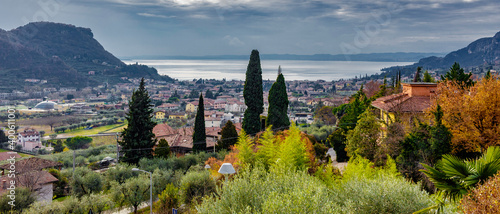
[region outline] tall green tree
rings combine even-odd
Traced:
[[[89,143],[93,142],[92,141],[92,138],[85,136],[77,136],[75,137],[66,139],[66,144],[68,148],[74,150],[87,148]]]
[[[430,83],[435,81],[434,78],[432,78],[430,74],[429,74],[427,70],[424,72],[424,75],[423,82],[428,82]]]
[[[260,58],[258,50],[252,50],[252,51],[246,73],[246,78],[243,93],[245,101],[247,108],[244,114],[243,125],[242,123],[243,128],[248,134],[253,135],[259,132],[261,128],[260,114],[263,113],[263,98],[262,75],[262,71],[260,62]]]
[[[414,182],[417,182],[422,179],[422,174],[418,171],[420,168],[419,163],[424,163],[431,164],[432,156],[432,152],[430,142],[431,138],[429,133],[431,128],[430,126],[424,123],[419,123],[411,132],[407,134],[404,139],[400,144],[400,153],[396,160],[398,165],[398,169],[405,177],[410,179]]]
[[[213,92],[209,89],[208,88],[205,94],[205,97],[209,99],[214,99],[215,98]]]
[[[418,66],[420,67],[417,67],[417,72],[416,70],[415,76],[413,82],[422,82],[422,80],[420,74],[422,67]]]
[[[359,120],[355,128],[349,131],[347,135],[346,149],[350,157],[352,157],[356,154],[373,161],[374,160],[378,145],[377,146],[377,141],[380,135],[380,124],[374,114],[370,110],[366,110],[365,112],[360,115]]]
[[[435,122],[434,126],[431,128],[430,133],[431,137],[430,142],[434,158],[436,160],[440,159],[442,155],[450,153],[452,151],[451,144],[452,132],[442,123],[443,113],[440,105],[437,105],[436,109],[433,113]]]
[[[198,95],[200,92],[197,90],[191,90],[190,95],[189,93],[188,98],[195,99]]]
[[[234,125],[231,121],[228,121],[222,129],[221,132],[221,138],[218,142],[217,146],[217,150],[227,150],[232,146],[236,144],[238,140],[238,134]]]
[[[344,115],[340,118],[338,126],[341,128],[346,132],[355,128],[355,127],[360,115],[364,112],[369,105],[369,101],[363,91],[363,87],[361,87],[359,91],[354,95],[351,102],[347,108]]]
[[[144,78],[142,78],[138,89],[133,91],[131,99],[129,102],[129,111],[126,116],[128,123],[128,127],[121,132],[122,140],[118,142],[122,147],[124,156],[120,159],[128,163],[137,164],[142,157],[151,158],[152,156],[152,149],[156,142],[155,136],[153,132],[153,129],[156,124],[153,120],[153,113],[152,102],[148,93],[145,87]]]
[[[276,82],[272,86],[269,92],[269,98],[268,96],[269,105],[268,116],[266,122],[266,127],[271,126],[275,129],[287,129],[290,125],[290,121],[288,115],[287,116],[289,102],[286,90],[286,85],[283,74],[280,73],[277,78]]]
[[[465,73],[463,68],[460,67],[459,63],[455,62],[448,72],[443,76],[444,75],[440,75],[442,80],[453,81],[457,82],[462,88],[466,88],[471,87],[474,83],[472,79],[472,73],[468,73],[468,74]]]
[[[346,147],[346,135],[344,131],[344,129],[338,128],[333,133],[328,136],[327,141],[330,145],[335,151],[337,156],[337,161],[340,162],[345,162],[349,160],[345,147]]]
[[[199,101],[199,103],[195,120],[193,138],[193,149],[192,147],[193,152],[198,152],[205,151],[206,149],[206,133],[204,115],[204,103],[202,94],[200,94]]]
[[[154,156],[157,157],[161,157],[167,159],[169,157],[170,153],[170,148],[168,143],[165,139],[161,139],[158,144],[154,151]]]
[[[59,139],[55,142],[54,149],[54,151],[58,153],[61,152],[63,152],[64,148],[63,142]]]

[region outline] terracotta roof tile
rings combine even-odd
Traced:
[[[20,155],[16,153],[12,154],[10,154],[7,152],[3,152],[1,153],[0,154],[0,161],[4,161],[5,160],[10,159],[11,156],[14,156],[17,160],[17,158],[21,158],[21,156]]]
[[[423,112],[431,106],[431,97],[425,96],[413,96],[411,97],[406,94],[402,93],[379,98],[372,102],[372,106],[383,110],[389,112],[394,112],[398,111],[403,112]]]
[[[25,187],[31,185],[33,185],[34,190],[38,190],[39,189],[44,185],[50,183],[56,182],[59,180],[47,171],[31,171],[23,174],[19,175],[18,175],[14,178],[9,178],[8,176],[4,176],[0,177],[0,194],[6,190],[3,185],[5,180],[5,184],[9,184],[12,179],[15,179],[16,185]]]

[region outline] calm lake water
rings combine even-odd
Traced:
[[[376,62],[354,61],[350,62],[342,61],[310,61],[288,60],[261,60],[261,65],[263,73],[263,79],[275,79],[277,74],[278,67],[280,64],[286,80],[316,80],[320,79],[329,81],[334,80],[351,78],[378,73],[380,73],[380,69],[392,66],[413,64],[413,62]],[[205,79],[221,79],[225,78],[229,80],[235,79],[244,80],[248,60],[128,60],[124,63],[131,64],[135,64],[136,62],[156,68],[160,74],[169,76],[175,79],[184,80],[189,80],[202,78]]]

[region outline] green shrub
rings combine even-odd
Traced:
[[[112,168],[108,169],[104,174],[109,184],[112,180],[118,182],[118,184],[122,184],[128,179],[136,176],[139,174],[136,172],[132,171],[133,166],[124,163]]]
[[[85,167],[78,167],[75,171],[71,181],[72,194],[78,197],[92,193],[96,193],[100,192],[103,188],[104,182],[101,175]]]
[[[191,203],[193,200],[197,200],[204,196],[209,195],[214,192],[216,188],[215,181],[210,177],[210,173],[207,171],[190,171],[182,178],[181,183],[181,191],[182,201],[187,204]]]
[[[142,175],[128,179],[122,184],[115,181],[111,182],[111,197],[114,202],[120,207],[124,205],[130,205],[133,209],[134,212],[136,212],[140,204],[150,198],[150,191],[149,176],[143,173]]]
[[[161,194],[163,190],[167,187],[167,185],[173,182],[174,182],[175,178],[174,177],[174,172],[170,170],[163,170],[157,169],[153,171],[153,195],[156,195],[154,196]]]
[[[155,212],[159,214],[168,214],[172,213],[172,208],[177,208],[179,204],[180,200],[179,193],[179,189],[174,185],[171,183],[166,186],[166,187],[164,191],[159,195],[158,196],[159,198],[158,205],[156,208]]]
[[[298,172],[287,170],[275,170],[269,173],[264,169],[260,167],[256,167],[251,171],[245,170],[241,170],[235,179],[226,183],[222,188],[217,191],[218,197],[212,196],[205,200],[197,207],[198,213],[298,213],[334,213],[335,207],[330,201],[330,190],[319,180],[302,171]]]
[[[234,180],[229,182],[217,191],[215,195],[209,197],[196,207],[199,213],[411,213],[431,205],[432,201],[427,193],[423,191],[415,184],[410,183],[396,173],[394,160],[390,160],[385,168],[374,168],[367,159],[359,159],[350,161],[345,171],[348,175],[337,179],[319,179],[309,175],[304,171],[292,171],[285,168],[276,168],[268,172],[259,166],[251,170],[241,170]],[[330,169],[331,172],[323,175],[334,176],[334,172]]]
[[[23,211],[28,209],[29,206],[35,202],[36,198],[35,194],[34,194],[27,188],[26,188],[19,187],[15,189],[15,202],[13,203],[16,205],[12,207],[9,203],[10,201],[11,203],[11,198],[7,196],[8,192],[7,191],[0,195],[0,211],[5,212],[3,211],[11,210],[14,214],[18,213],[22,213]]]
[[[91,208],[93,212],[99,214],[108,209],[113,208],[113,204],[107,196],[104,195],[92,194],[89,195],[83,196],[80,200],[75,197],[70,197],[62,202],[52,202],[51,204],[47,204],[43,202],[36,202],[24,213],[29,214],[52,214],[59,213],[64,214],[68,213],[77,214],[87,214]]]

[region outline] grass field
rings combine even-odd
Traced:
[[[15,109],[27,109],[27,107],[23,105],[19,105],[15,106]],[[1,106],[0,109],[0,111],[3,111],[8,109],[10,109],[8,108],[12,106]]]
[[[110,130],[103,132],[106,133],[114,133],[121,132],[126,128],[128,124],[124,124],[121,126],[119,126]]]
[[[93,140],[91,144],[92,146],[97,147],[95,146],[110,145],[115,145],[116,143],[116,137],[114,136],[95,136],[91,137]]]
[[[99,134],[100,133],[111,129],[120,128],[119,126],[121,126],[124,124],[115,124],[113,125],[109,125],[97,127],[89,130],[84,130],[86,129],[82,128],[68,132],[62,133],[61,134],[73,136],[82,136]]]

